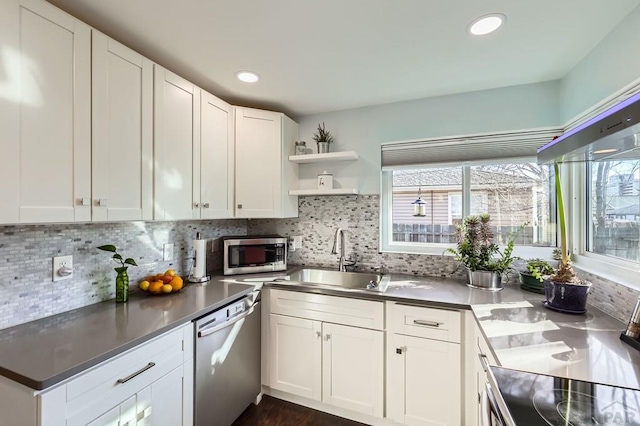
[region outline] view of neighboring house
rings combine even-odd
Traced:
[[[532,164],[526,163],[518,165],[475,166],[471,168],[471,199],[470,214],[489,213],[497,234],[506,236],[510,231],[526,223],[528,223],[522,237],[522,243],[547,245],[552,231],[549,226],[551,206],[549,204],[548,188],[549,174],[546,168]],[[462,169],[458,167],[393,171],[393,204],[392,219],[395,241],[442,242],[454,242],[455,226],[461,223],[463,217],[462,204]],[[426,208],[426,214],[423,218],[414,216],[414,202],[417,198],[419,189]]]

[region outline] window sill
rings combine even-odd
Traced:
[[[606,262],[595,257],[587,256],[583,255],[579,256],[576,255],[573,265],[576,269],[595,275],[599,277],[636,290],[640,290],[640,285],[638,279],[640,268],[631,268]]]

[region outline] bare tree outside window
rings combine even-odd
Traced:
[[[589,189],[589,211],[591,212],[588,243],[588,251],[595,253],[638,262],[640,258],[639,253],[640,231],[640,160],[617,160],[615,161],[598,161],[587,165]]]

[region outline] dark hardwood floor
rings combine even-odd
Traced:
[[[265,395],[258,406],[252,405],[247,408],[238,419],[234,422],[232,426],[362,426],[363,424],[318,411],[274,398]]]

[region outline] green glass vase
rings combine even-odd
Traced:
[[[116,302],[120,303],[128,301],[129,287],[129,279],[127,271],[128,267],[119,267],[114,269],[117,273],[116,282]]]

